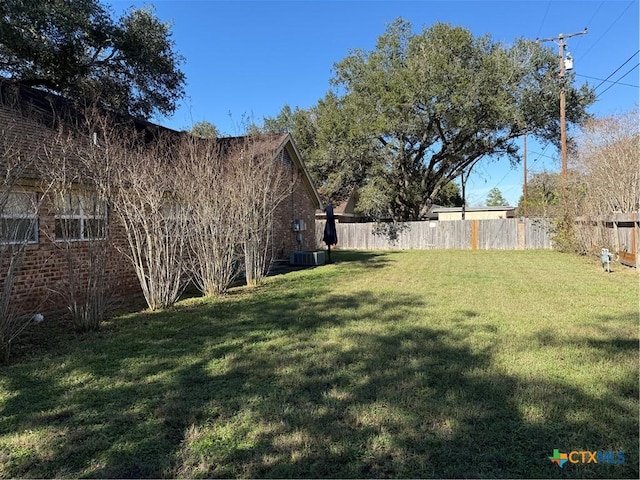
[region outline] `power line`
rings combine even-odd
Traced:
[[[636,88],[640,88],[640,86],[632,84],[623,83],[618,81],[610,81],[604,80],[600,78],[579,74],[576,73],[575,76],[595,80],[604,82],[611,83],[622,86],[626,86]]]
[[[561,62],[561,70],[564,70],[564,39],[576,35],[587,33],[586,27],[584,31],[569,35],[565,35],[561,34],[557,37],[546,39],[535,39],[539,42],[548,41],[559,41]],[[580,58],[584,57],[607,34],[637,0],[632,0],[626,7],[618,17],[614,20],[600,37],[593,43],[589,49],[580,56]],[[594,89],[594,91],[605,83],[622,68],[636,55],[640,52],[639,50],[613,72],[605,80],[597,79],[601,82]],[[544,154],[549,146],[547,143],[542,152],[532,152],[538,153],[537,157],[533,160],[532,165],[539,161],[543,157],[554,159],[554,158]],[[551,1],[549,1],[542,20],[537,36],[538,38],[546,19],[551,5]],[[562,173],[564,179],[566,168],[566,154],[563,150],[562,155]],[[603,0],[596,10],[587,24],[591,23],[605,3]],[[495,189],[504,181],[511,172],[507,172],[494,186]],[[605,92],[615,84],[622,84],[617,81],[611,81],[612,85],[609,86],[602,92],[598,96]],[[637,65],[618,79],[622,79],[638,66]],[[594,78],[581,75],[575,75],[587,78]],[[561,143],[564,148],[564,142]],[[634,85],[626,85],[634,87]]]
[[[582,54],[578,60],[579,60],[586,56],[590,52],[593,47],[599,43],[599,42],[613,27],[625,14],[633,4],[637,2],[637,0],[632,0],[623,11],[611,24],[596,41],[592,44],[590,48]]]
[[[546,145],[542,152],[531,152],[532,154],[537,155],[536,159],[532,162],[534,163],[539,160],[542,157],[556,161],[558,157],[554,157],[549,155],[545,155],[544,153],[548,147],[549,145],[550,144],[546,144]]]
[[[608,76],[597,85],[594,89],[595,90],[596,90],[610,78],[629,62],[640,52],[640,50],[638,50],[632,55],[621,65]],[[622,78],[625,76],[621,77]]]
[[[556,158],[543,154],[551,144],[547,143],[544,148],[542,152],[531,152],[538,156],[533,160],[532,164],[534,164],[542,158],[540,157],[550,158],[548,159],[556,160]],[[509,169],[506,174],[497,182],[494,184],[492,188],[498,188],[507,177],[512,173]],[[503,193],[507,194],[512,191],[517,186],[512,186]]]
[[[539,37],[543,26],[550,8],[552,2],[549,0],[547,4],[547,6],[539,29],[536,35],[536,37]]]
[[[597,98],[601,97],[604,93],[614,86],[616,84],[615,82],[611,85],[610,85],[604,90],[598,94],[596,98]],[[637,68],[638,68],[639,64],[637,64],[619,78],[621,79],[623,78],[627,75]]]
[[[593,20],[597,17],[598,13],[605,3],[605,1],[604,0],[600,2],[600,3],[591,17],[588,22],[584,24],[589,28],[592,24]],[[582,41],[582,37],[581,37],[577,39],[576,43],[573,48],[574,52],[575,52],[579,51]],[[581,55],[579,60],[583,59]]]

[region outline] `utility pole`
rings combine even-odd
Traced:
[[[527,218],[527,205],[528,201],[527,194],[527,135],[525,134],[523,139],[524,159],[524,178],[523,185],[524,207],[524,217]]]
[[[563,204],[566,204],[567,167],[566,122],[565,116],[566,106],[566,84],[565,71],[573,68],[573,60],[569,54],[566,59],[564,53],[565,45],[565,39],[580,35],[587,34],[588,31],[586,27],[583,31],[570,34],[560,34],[556,37],[536,40],[542,42],[552,41],[557,43],[559,48],[559,54],[558,52],[560,70],[559,75],[561,81],[560,102],[561,157],[561,172],[563,188]]]

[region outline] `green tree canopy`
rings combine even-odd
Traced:
[[[509,204],[502,194],[500,190],[496,187],[493,187],[488,193],[486,200],[486,206],[504,206]]]
[[[212,139],[218,138],[220,136],[217,127],[213,123],[206,121],[199,121],[194,123],[190,131],[191,134],[199,138]]]
[[[160,22],[151,8],[131,9],[115,22],[98,0],[3,0],[0,4],[0,75],[27,85],[47,89],[73,99],[81,100],[99,98],[103,105],[117,111],[146,119],[156,113],[169,114],[175,110],[177,101],[184,96],[185,75],[178,68],[183,58],[175,53],[169,25]]]
[[[562,182],[561,175],[556,172],[549,172],[545,170],[530,176],[527,181],[527,197],[526,208],[528,216],[540,216],[544,217],[557,215],[560,210],[562,194]],[[519,214],[524,214],[525,208],[524,194],[519,200],[518,206]]]
[[[361,199],[380,216],[391,216],[399,221],[420,219],[446,186],[481,159],[507,156],[513,163],[520,161],[515,140],[526,133],[559,144],[559,105],[560,82],[558,59],[554,52],[538,43],[520,39],[510,46],[494,42],[487,36],[476,38],[466,29],[439,23],[414,35],[408,22],[398,19],[380,36],[374,51],[355,50],[336,64],[332,90],[310,110],[296,113],[304,122],[304,128],[293,121],[292,133],[323,193],[330,198],[339,197],[355,185],[361,188]],[[587,118],[585,108],[595,100],[589,87],[574,89],[572,73],[568,72],[566,82],[568,123],[579,124]],[[297,138],[295,130],[305,131],[305,136]]]

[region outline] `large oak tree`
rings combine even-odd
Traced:
[[[76,100],[99,98],[103,105],[116,111],[146,118],[156,114],[170,114],[175,110],[177,101],[184,96],[185,75],[178,69],[182,59],[174,50],[169,24],[161,23],[151,9],[131,9],[116,21],[98,0],[3,0],[0,4],[0,75],[27,85],[46,89]]]
[[[488,36],[477,38],[467,29],[438,23],[414,35],[409,22],[399,19],[387,27],[373,51],[356,50],[336,64],[332,90],[311,109],[291,112],[293,134],[321,188],[328,197],[338,198],[355,185],[361,189],[361,209],[371,214],[402,220],[420,220],[444,188],[483,158],[505,156],[514,162],[519,161],[516,139],[527,134],[558,144],[560,139],[559,102],[561,83],[558,58],[553,51],[536,42],[519,39],[510,46],[495,42]],[[593,91],[588,87],[574,88],[572,74],[565,75],[567,106],[566,117],[569,124],[580,124],[587,118],[586,107],[594,101]]]

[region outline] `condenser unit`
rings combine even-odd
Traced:
[[[292,252],[290,256],[290,264],[297,266],[314,266],[323,265],[326,263],[324,251],[300,251],[298,252]]]

